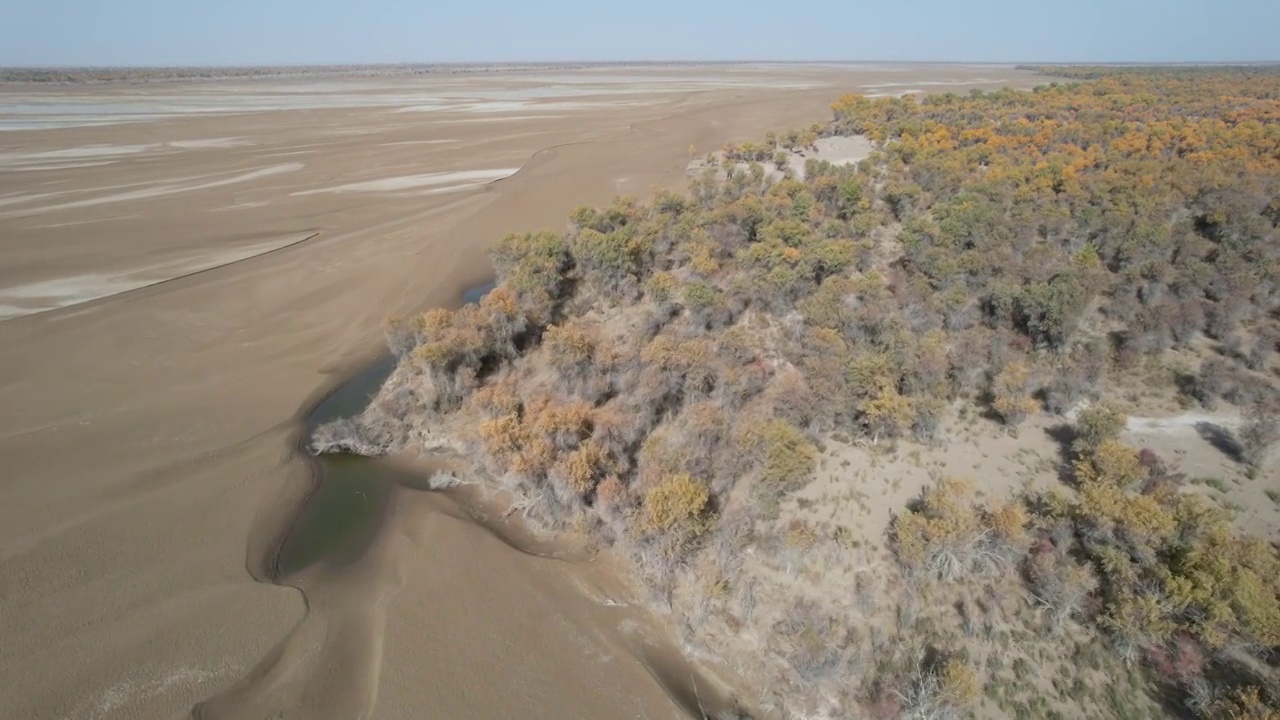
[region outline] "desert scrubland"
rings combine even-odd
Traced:
[[[682,640],[699,713],[716,717],[1024,718],[1117,717],[1275,718],[1280,702],[1280,473],[1272,456],[1280,435],[1276,324],[1280,171],[1280,75],[1272,67],[1035,68],[1060,79],[1033,89],[909,96],[853,91],[833,101],[829,120],[726,145],[689,162],[689,191],[577,206],[563,229],[510,233],[492,250],[497,285],[466,307],[391,317],[384,327],[396,364],[367,409],[321,424],[308,441],[313,452],[452,458],[436,487],[462,482],[556,541],[574,540],[629,569],[643,600]]]

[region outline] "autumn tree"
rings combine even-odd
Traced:
[[[910,430],[916,417],[911,399],[902,396],[892,382],[882,380],[874,393],[860,405],[860,409],[868,429],[871,433],[874,441],[883,436],[894,438],[901,436]]]
[[[645,494],[639,519],[639,528],[646,533],[669,532],[677,528],[698,535],[706,529],[706,514],[710,497],[707,487],[687,474],[679,473],[665,477]]]
[[[1075,424],[1075,438],[1071,449],[1081,458],[1091,457],[1105,443],[1117,440],[1127,425],[1127,416],[1113,405],[1106,403],[1097,403],[1080,411]]]
[[[1017,427],[1028,415],[1038,410],[1038,405],[1029,391],[1029,371],[1021,361],[1015,361],[1006,365],[992,381],[992,406],[1008,426]]]

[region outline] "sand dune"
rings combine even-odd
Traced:
[[[990,68],[881,69],[791,66],[772,68],[643,68],[544,73],[590,97],[613,85],[643,105],[576,107],[571,117],[483,117],[521,125],[520,134],[499,135],[475,113],[405,114],[389,110],[485,89],[512,101],[548,82],[528,75],[209,83],[0,89],[0,155],[29,164],[28,172],[0,172],[0,303],[10,317],[0,321],[0,449],[9,479],[0,518],[0,718],[186,718],[198,704],[203,718],[669,718],[688,714],[693,672],[607,561],[542,557],[467,504],[420,491],[395,490],[364,554],[343,567],[318,566],[278,585],[267,581],[277,547],[312,485],[313,465],[296,451],[306,410],[379,349],[384,316],[451,302],[490,273],[485,250],[506,232],[563,225],[574,205],[609,201],[619,177],[631,188],[683,187],[689,146],[707,150],[826,117],[832,97],[868,82],[981,79]],[[486,192],[407,196],[384,185],[427,193],[496,177],[497,168],[522,168]],[[186,272],[184,276],[91,303],[90,297]],[[274,245],[314,233],[316,239],[268,252]],[[376,135],[330,135],[341,128],[367,128]],[[303,160],[279,162],[270,155],[306,151]]]

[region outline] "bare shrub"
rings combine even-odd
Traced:
[[[313,454],[347,453],[365,456],[378,456],[387,454],[399,445],[397,429],[386,425],[371,427],[361,417],[339,419],[319,426],[313,433],[308,447]]]
[[[399,316],[389,316],[384,323],[384,335],[388,348],[397,359],[401,359],[407,356],[416,346],[418,342],[412,319]]]
[[[814,418],[815,398],[805,378],[800,372],[793,369],[779,374],[770,384],[765,393],[765,398],[773,408],[777,416],[800,428],[808,427]]]
[[[1164,646],[1152,646],[1147,649],[1147,661],[1159,677],[1172,685],[1190,691],[1203,680],[1203,675],[1208,663],[1204,648],[1190,636],[1178,635]]]
[[[677,533],[648,534],[638,538],[628,546],[630,556],[644,585],[653,593],[654,597],[669,607],[677,573],[687,558],[687,547],[686,538],[679,537]]]
[[[898,694],[902,701],[902,717],[911,720],[952,720],[964,717],[980,698],[982,686],[978,673],[960,658],[951,658],[931,668],[922,663],[918,665],[914,674]]]
[[[1097,579],[1090,566],[1076,563],[1064,552],[1046,540],[1034,545],[1024,562],[1024,572],[1034,600],[1045,611],[1050,631],[1059,631],[1069,619],[1079,619],[1085,610],[1088,599],[1098,586]]]
[[[1280,334],[1274,326],[1269,324],[1264,324],[1256,329],[1246,360],[1250,369],[1257,370],[1264,370],[1267,361],[1276,349],[1277,343],[1280,339]]]
[[[1246,463],[1255,468],[1260,468],[1272,448],[1280,438],[1280,402],[1275,397],[1257,401],[1245,408],[1243,415],[1243,422],[1239,430],[1239,444],[1241,457]]]
[[[1275,391],[1267,379],[1244,373],[1235,373],[1230,385],[1223,395],[1227,400],[1242,407],[1269,400],[1274,395]]]
[[[1227,391],[1230,375],[1230,370],[1225,360],[1217,356],[1207,358],[1203,361],[1193,387],[1193,396],[1207,409],[1212,410],[1216,405],[1217,399]]]
[[[838,618],[822,609],[815,603],[805,598],[794,602],[783,617],[773,627],[774,632],[782,638],[785,645],[784,656],[797,677],[804,683],[813,683],[831,676],[841,665],[850,637],[849,631]]]
[[[743,560],[744,554],[754,539],[754,524],[749,514],[739,508],[725,513],[719,518],[709,544],[711,554],[718,568],[727,576],[731,577],[735,575]]]
[[[1065,413],[1089,395],[1090,390],[1098,381],[1097,376],[1090,376],[1085,363],[1076,358],[1069,358],[1059,363],[1055,369],[1052,378],[1044,391],[1046,408],[1050,413],[1061,414]]]
[[[914,417],[912,425],[912,430],[916,440],[922,443],[931,444],[938,444],[941,440],[941,424],[947,408],[946,402],[939,398],[927,397],[915,398],[913,405]]]
[[[756,590],[758,582],[754,577],[748,577],[742,582],[736,583],[736,594],[737,602],[741,612],[741,618],[744,623],[750,623],[754,615],[757,601],[756,594]]]
[[[777,545],[783,562],[783,571],[790,577],[794,577],[798,569],[809,559],[811,553],[819,538],[816,528],[811,524],[799,519],[793,519],[788,523],[779,536]]]
[[[597,486],[593,507],[602,520],[608,523],[616,529],[620,528],[628,512],[633,505],[632,499],[626,487],[618,476],[613,475],[606,478]]]

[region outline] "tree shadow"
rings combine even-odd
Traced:
[[[1195,374],[1187,372],[1176,372],[1174,379],[1175,386],[1180,395],[1197,402],[1200,402],[1199,393],[1199,381]]]
[[[1224,691],[1231,688],[1265,687],[1267,682],[1267,672],[1260,669],[1266,664],[1237,651],[1226,651],[1207,661],[1200,671],[1202,679],[1210,686]],[[1161,673],[1158,669],[1149,666],[1144,674],[1148,682],[1145,692],[1147,696],[1158,704],[1168,717],[1189,720],[1203,717],[1192,710],[1191,696],[1187,684]]]
[[[1074,471],[1073,464],[1076,458],[1073,448],[1073,444],[1077,437],[1076,429],[1070,423],[1062,423],[1045,428],[1044,433],[1055,442],[1058,450],[1057,475],[1060,482],[1067,485],[1074,486]]]
[[[1238,462],[1243,462],[1242,449],[1238,440],[1232,432],[1225,427],[1209,422],[1203,421],[1195,424],[1195,429],[1200,437],[1224,454]]]

